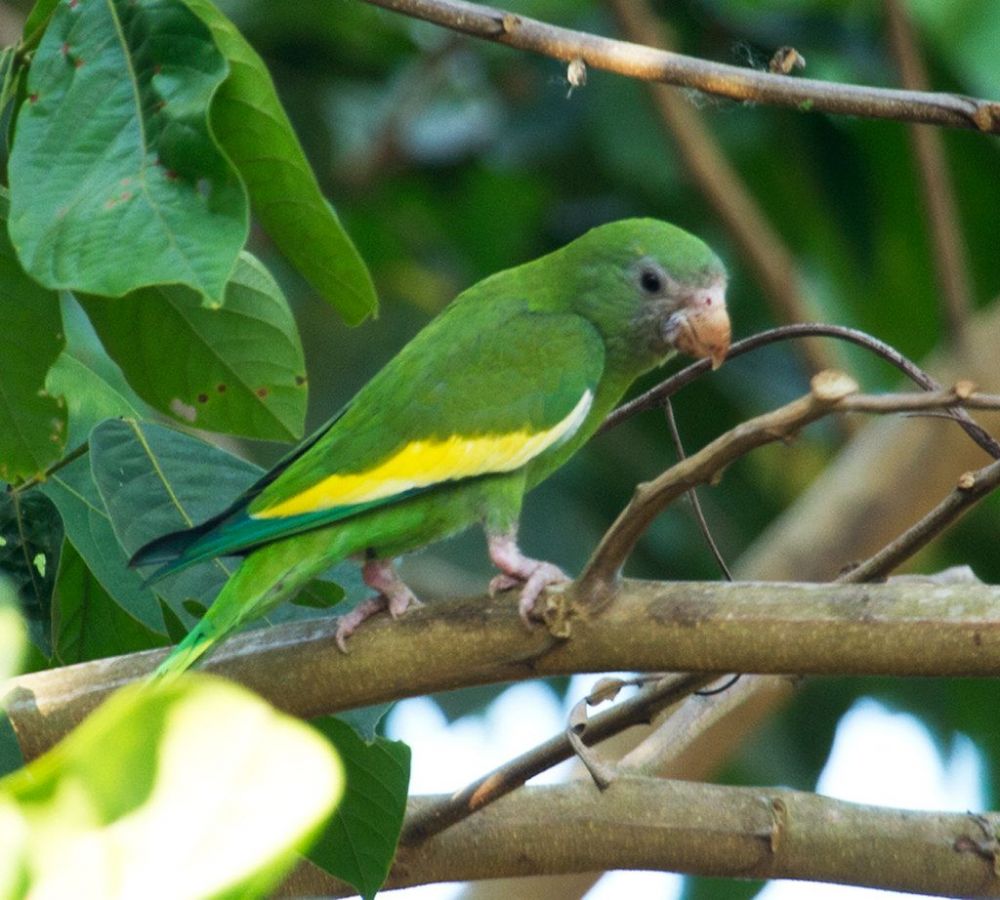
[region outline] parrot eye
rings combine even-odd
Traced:
[[[663,287],[663,281],[660,274],[654,269],[646,267],[640,273],[639,281],[641,288],[646,292],[654,295],[660,293]]]

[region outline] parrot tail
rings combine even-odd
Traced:
[[[292,538],[268,544],[248,554],[224,586],[206,613],[181,643],[177,645],[152,676],[155,680],[173,678],[187,670],[217,643],[243,624],[265,615],[282,602],[295,596],[308,581],[345,558],[354,549],[342,536],[332,535],[329,529],[321,529]]]
[[[172,651],[153,673],[152,680],[160,682],[171,681],[189,668],[214,645],[221,635],[209,620],[207,614]]]

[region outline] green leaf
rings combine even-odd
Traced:
[[[190,9],[208,25],[218,46],[229,64],[229,75],[215,95],[210,113],[213,133],[239,171],[249,192],[255,213],[274,242],[319,293],[332,304],[349,324],[356,324],[377,311],[377,298],[369,272],[330,204],[325,200],[276,92],[263,61],[229,20],[208,0],[185,0]]]
[[[183,283],[219,302],[247,234],[248,214],[246,195],[233,168],[211,138],[207,115],[213,95],[228,73],[205,25],[179,0],[153,0],[139,4],[125,0],[60,0],[32,60],[9,165],[11,192],[10,237],[27,272],[45,286],[116,296],[149,284]]]
[[[225,507],[264,473],[260,468],[197,439],[165,427],[145,422],[108,420],[91,432],[91,465],[120,544],[128,557],[154,537],[201,522]],[[232,559],[216,559],[166,577],[156,583],[156,589],[181,621],[189,624],[194,620],[185,603],[193,599],[203,606],[210,604],[235,567]],[[339,586],[313,581],[302,591],[307,610],[287,604],[263,621],[280,621],[314,616],[313,608],[325,608],[332,591],[341,592]],[[353,585],[358,581],[356,573],[336,568],[332,575]]]
[[[8,575],[0,573],[0,684],[19,673],[21,664],[26,651],[27,637],[27,628],[24,620],[19,611],[18,593],[15,581]]]
[[[105,419],[118,416],[130,416],[137,417],[139,413],[129,399],[125,397],[92,368],[67,348],[58,358],[46,377],[46,388],[51,394],[63,397],[68,411],[68,445],[75,448],[85,441],[94,426]]]
[[[311,724],[333,744],[343,762],[347,780],[346,792],[339,808],[307,855],[309,859],[333,875],[350,883],[368,900],[373,897],[384,882],[394,855],[405,813],[410,767],[410,748],[405,743],[376,738],[370,745],[362,741],[350,726],[335,717],[330,716],[313,720]]]
[[[344,789],[343,768],[329,744],[302,722],[278,712],[250,692],[224,680],[202,676],[189,676],[171,685],[135,685],[118,692],[50,752],[0,781],[0,830],[5,837],[0,863],[0,896],[143,896],[151,890],[164,897],[251,898],[267,896],[286,874],[334,809]]]
[[[117,604],[90,571],[74,546],[68,542],[62,548],[53,601],[53,657],[64,665],[165,646],[167,642],[165,635],[150,629],[133,617]]]
[[[91,474],[90,460],[85,455],[53,473],[38,489],[54,502],[62,517],[67,539],[71,542],[101,585],[126,612],[154,632],[163,632],[164,624],[157,599],[151,590],[144,585],[142,577],[127,566],[127,558],[115,536],[103,502]]]
[[[244,252],[226,289],[224,305],[206,308],[197,293],[180,285],[143,288],[117,300],[77,295],[110,356],[120,365],[132,388],[154,407],[196,427],[266,439],[285,440],[303,435],[307,396],[304,357],[295,322],[283,294],[262,264]]]
[[[347,710],[337,714],[337,718],[350,726],[366,744],[375,741],[377,737],[377,729],[379,724],[395,705],[395,700],[370,706]]]
[[[37,474],[58,458],[63,447],[66,418],[65,410],[60,402],[45,391],[46,373],[64,347],[58,295],[41,287],[26,275],[16,257],[6,231],[7,196],[0,192],[0,301],[0,332],[4,339],[3,363],[0,367],[0,479],[15,481]]]
[[[63,527],[58,511],[49,499],[35,491],[22,494],[6,491],[0,495],[0,575],[14,588],[22,613],[27,621],[31,640],[46,656],[51,655],[51,598],[63,535]]]

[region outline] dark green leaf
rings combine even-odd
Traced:
[[[110,420],[101,424],[91,435],[91,456],[93,471],[117,535],[128,556],[154,537],[203,521],[229,504],[262,474],[262,469],[194,438],[162,426],[129,420]],[[235,567],[233,559],[216,559],[167,577],[156,583],[156,589],[181,621],[189,624],[192,620],[185,603],[193,599],[203,606],[209,605]],[[309,611],[286,604],[263,621],[280,621],[314,615],[311,608],[323,608],[339,587],[314,580],[303,591]],[[351,586],[358,581],[354,565],[348,571],[335,570],[338,582],[342,574]]]
[[[36,491],[19,494],[8,491],[0,494],[0,573],[8,579],[15,590],[21,611],[27,621],[31,640],[45,655],[51,655],[52,594],[63,536],[63,526],[57,509],[49,499]]]
[[[324,610],[332,608],[343,601],[345,596],[345,590],[341,585],[333,582],[325,582],[315,581],[305,590],[290,601],[295,605],[308,608]]]
[[[226,290],[222,307],[205,307],[196,291],[177,285],[145,288],[118,299],[78,296],[110,356],[120,365],[132,388],[153,406],[199,428],[269,439],[288,439],[302,436],[307,398],[304,358],[295,322],[282,293],[265,268],[249,254],[243,252]]]
[[[191,526],[220,510],[258,478],[262,470],[224,451],[163,426],[131,420],[109,420],[100,424],[91,434],[91,464],[93,475],[117,538],[114,542],[125,560],[147,542],[162,534]],[[235,568],[230,560],[213,560],[157,582],[156,590],[167,602],[174,613],[189,626],[193,620],[183,603],[192,598],[207,606]]]
[[[89,457],[85,455],[57,471],[38,488],[55,503],[63,519],[68,540],[72,543],[102,586],[127,613],[155,632],[163,631],[164,625],[157,599],[143,583],[141,576],[127,566],[127,559],[116,538],[102,500],[92,477]]]
[[[378,738],[366,744],[349,725],[332,716],[313,720],[311,724],[325,736],[338,751],[346,771],[347,787],[342,803],[328,825],[307,855],[310,860],[335,876],[352,884],[366,899],[374,897],[384,881],[393,858],[405,811],[410,769],[410,748],[404,743]]]
[[[325,200],[281,103],[263,61],[232,24],[208,0],[185,0],[188,6],[210,27],[215,41],[229,63],[229,75],[213,99],[211,117],[213,133],[237,167],[249,191],[255,213],[273,240],[318,292],[333,305],[349,324],[357,324],[377,310],[377,298],[368,270],[330,204]]]
[[[0,333],[3,337],[3,363],[0,367],[0,479],[16,481],[40,472],[59,457],[64,444],[66,415],[63,405],[45,391],[46,374],[64,346],[58,295],[41,287],[25,274],[11,246],[6,229],[7,197],[0,192],[0,279]]]
[[[164,634],[152,631],[117,604],[90,571],[74,546],[66,541],[61,552],[53,602],[53,656],[60,664],[65,665],[163,646],[168,642]]]
[[[13,728],[4,712],[0,709],[0,778],[24,766],[24,759]]]
[[[9,165],[11,196],[10,234],[24,267],[42,285],[116,296],[149,284],[180,282],[219,302],[247,233],[247,200],[237,175],[210,135],[207,114],[212,97],[228,70],[205,25],[179,0],[81,2],[60,0],[34,55]]]
[[[194,600],[185,600],[182,604],[185,611],[195,618],[199,618],[203,616],[207,610],[206,606]]]

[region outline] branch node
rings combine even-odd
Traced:
[[[775,74],[789,75],[795,69],[803,70],[806,66],[806,59],[792,46],[781,46],[773,55],[768,65],[768,71]]]
[[[859,391],[859,384],[847,374],[841,371],[829,369],[816,374],[810,381],[810,386],[813,397],[820,401],[827,403],[835,403]]]
[[[985,133],[993,133],[1000,125],[1000,102],[981,102],[972,117],[974,123],[979,130]]]
[[[964,491],[969,491],[976,487],[976,478],[975,473],[971,471],[966,471],[959,478],[957,484],[958,489]]]
[[[502,33],[509,35],[517,31],[521,23],[520,17],[511,13],[504,13],[500,21]]]
[[[775,855],[780,852],[787,825],[788,808],[784,801],[779,796],[771,799],[770,808],[772,822],[770,831],[769,842],[771,853]]]
[[[972,380],[964,379],[955,383],[952,390],[956,397],[961,400],[967,400],[977,390],[977,386]]]

